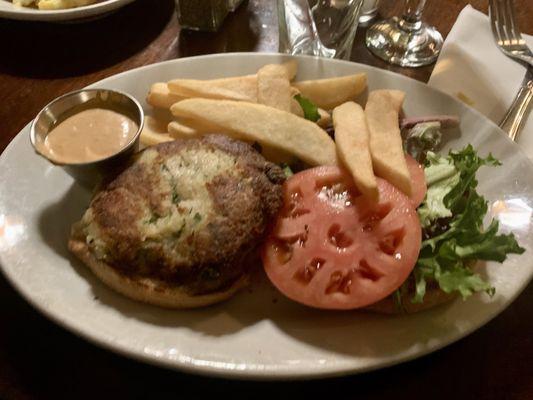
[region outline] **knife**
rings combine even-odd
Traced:
[[[533,98],[533,67],[529,65],[519,90],[512,104],[499,124],[500,128],[505,131],[512,140],[516,141],[524,122],[527,118],[531,107],[531,101]]]

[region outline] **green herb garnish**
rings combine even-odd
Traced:
[[[282,169],[284,173],[286,178],[290,178],[294,174],[292,170],[289,165],[285,164],[286,163],[281,163],[280,166]]]
[[[177,189],[173,189],[172,196],[172,203],[177,204],[179,204],[180,200],[180,197],[176,190]]]
[[[149,224],[152,224],[156,222],[159,218],[160,217],[155,214],[154,215],[153,213],[148,221]]]
[[[304,113],[304,118],[313,122],[315,122],[319,120],[320,119],[320,115],[318,109],[318,107],[308,99],[304,97],[299,94],[298,94],[293,97],[297,100],[301,107]]]
[[[180,238],[185,228],[186,224],[184,222],[179,229],[179,230],[173,233],[173,235],[176,239]]]

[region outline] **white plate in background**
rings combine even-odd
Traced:
[[[481,293],[464,302],[460,300],[420,314],[393,317],[355,312],[335,312],[310,309],[285,299],[267,282],[260,279],[228,302],[199,310],[171,311],[134,302],[108,289],[81,263],[67,252],[66,244],[71,223],[79,219],[89,202],[89,193],[80,188],[62,169],[53,166],[34,153],[29,143],[29,126],[25,127],[0,157],[0,262],[3,272],[16,289],[35,307],[57,323],[97,344],[130,357],[166,367],[207,375],[263,379],[311,378],[356,373],[385,367],[421,356],[447,345],[476,330],[505,309],[527,285],[533,274],[533,248],[533,165],[524,155],[492,122],[460,102],[423,84],[400,75],[363,65],[343,61],[299,57],[298,80],[367,72],[369,89],[392,88],[406,90],[405,114],[410,116],[429,114],[458,114],[461,118],[461,136],[451,137],[448,146],[458,149],[471,142],[483,156],[491,152],[504,163],[500,168],[483,168],[479,174],[479,191],[487,197],[493,214],[497,214],[503,231],[514,231],[520,244],[528,250],[523,256],[511,255],[504,265],[487,262],[486,274],[497,290],[493,299]],[[178,78],[211,78],[254,73],[262,65],[283,60],[284,56],[273,54],[236,53],[174,60],[129,71],[103,80],[92,86],[122,90],[134,95],[148,111],[145,98],[151,83]]]
[[[0,18],[4,18],[20,20],[45,21],[68,21],[84,19],[94,17],[108,13],[124,6],[135,0],[104,0],[90,5],[73,8],[57,10],[40,10],[35,8],[14,6],[11,0],[0,0]]]

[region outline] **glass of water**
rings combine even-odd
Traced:
[[[349,59],[358,23],[359,14],[363,0],[278,0],[279,35],[280,51],[291,54],[307,54],[324,57],[332,58]]]

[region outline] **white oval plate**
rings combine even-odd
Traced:
[[[135,0],[107,0],[86,6],[81,7],[57,10],[40,10],[35,8],[14,6],[11,0],[0,0],[0,17],[4,18],[22,20],[45,21],[68,21],[95,17],[113,11]]]
[[[493,299],[481,293],[465,302],[460,300],[420,314],[394,317],[352,312],[329,312],[306,308],[283,298],[262,278],[228,302],[201,310],[171,311],[145,305],[127,299],[105,287],[79,262],[67,253],[66,243],[71,223],[80,218],[89,201],[89,194],[74,183],[62,169],[52,166],[34,153],[30,146],[28,125],[11,143],[0,158],[0,263],[5,274],[17,290],[38,309],[59,324],[101,346],[131,357],[167,367],[208,375],[262,379],[319,377],[361,372],[388,366],[427,354],[455,341],[479,328],[507,307],[526,286],[533,274],[532,244],[533,166],[519,149],[493,123],[460,102],[421,83],[393,73],[349,62],[301,57],[298,79],[336,76],[366,71],[370,88],[395,88],[407,91],[405,109],[407,116],[437,113],[458,114],[461,118],[461,135],[450,139],[449,146],[457,149],[470,142],[484,155],[490,151],[504,163],[500,168],[484,168],[479,175],[480,190],[488,198],[492,213],[499,218],[504,231],[514,230],[520,243],[529,252],[522,256],[512,256],[502,265],[487,262],[486,275],[498,290]],[[226,54],[176,60],[132,70],[104,80],[93,86],[117,89],[131,93],[148,109],[144,100],[151,83],[176,78],[206,78],[250,74],[266,63],[282,61],[283,56],[264,54]]]

